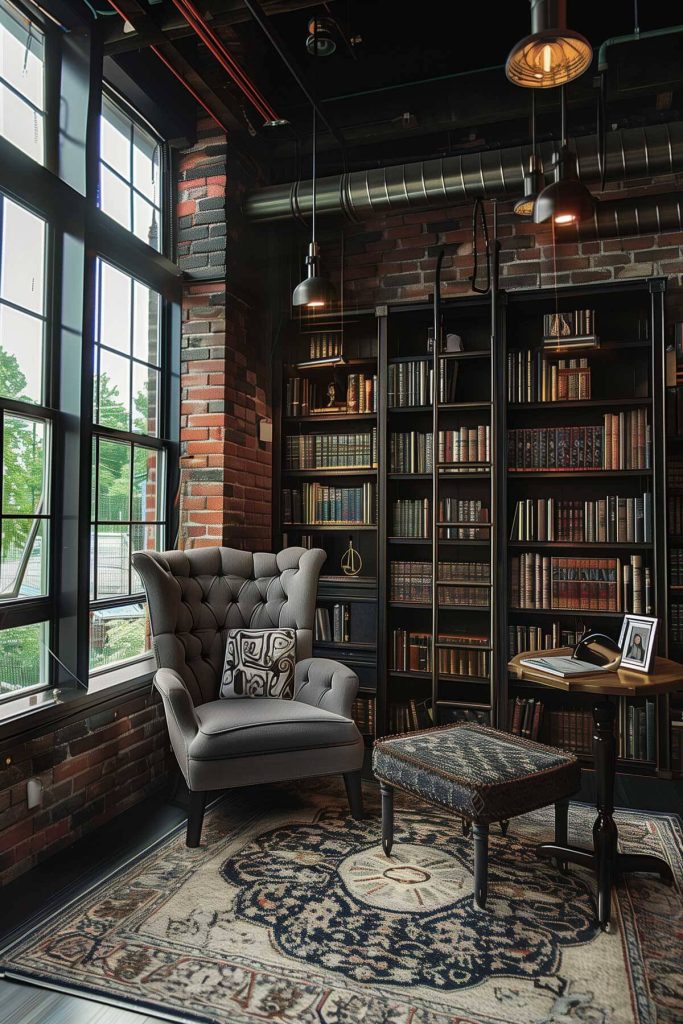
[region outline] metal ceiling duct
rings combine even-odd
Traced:
[[[512,198],[522,195],[532,147],[527,145],[444,157],[412,163],[345,173],[317,179],[316,212],[319,218],[342,214],[352,221],[413,209],[453,205],[479,198]],[[615,182],[683,172],[683,121],[611,132],[606,135],[606,180]],[[251,193],[246,200],[246,215],[254,222],[277,222],[291,219],[308,220],[312,210],[311,180],[269,186]],[[587,185],[601,181],[597,136],[591,135],[571,139],[579,179]],[[547,141],[539,147],[543,165],[550,165],[555,144]]]
[[[604,201],[596,204],[596,210],[593,217],[576,225],[556,229],[557,242],[585,241],[614,237],[625,237],[673,231],[683,231],[683,191],[674,192]]]

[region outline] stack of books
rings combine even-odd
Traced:
[[[356,698],[352,705],[352,717],[361,733],[365,735],[374,736],[376,729],[376,703],[375,698]]]
[[[462,606],[489,607],[489,586],[472,586],[472,582],[488,584],[490,577],[490,568],[487,562],[462,562],[458,563],[439,563],[439,605],[449,607]],[[390,566],[390,601],[403,603],[431,605],[432,595],[432,564],[427,562],[407,561],[393,561]]]
[[[388,404],[390,408],[422,407],[431,405],[433,401],[433,368],[430,361],[422,359],[417,359],[390,364],[388,368]],[[457,364],[446,370],[442,362],[439,380],[439,402],[443,404],[455,403],[456,398]]]
[[[652,451],[650,427],[647,421],[647,409],[642,408],[615,414],[605,413],[603,425],[532,428],[508,430],[508,458],[510,471],[587,470],[641,470],[650,468]]]
[[[455,430],[440,430],[438,437],[438,464],[488,463],[490,459],[490,431],[488,425],[483,424],[473,427],[462,426]]]
[[[430,512],[431,504],[429,498],[417,499],[398,499],[392,503],[392,536],[399,538],[405,538],[428,539],[431,534],[431,519]]]
[[[348,468],[375,468],[377,464],[377,433],[375,427],[370,432],[350,434],[305,434],[286,437],[286,468],[291,470],[306,469]]]
[[[550,361],[542,349],[528,349],[528,350],[509,353],[507,362],[508,374],[508,399],[511,404],[524,404],[546,402],[589,400],[592,396],[591,387],[591,372],[586,358],[561,359],[557,361]]]
[[[671,636],[673,643],[679,644],[683,644],[683,603],[674,601],[670,605],[669,612]]]
[[[630,498],[609,495],[602,499],[580,500],[567,500],[551,498],[517,500],[509,540],[544,542],[611,543],[652,542],[652,495],[647,491],[640,497]]]
[[[508,701],[508,730],[513,734],[535,740],[539,738],[540,731],[543,714],[543,705],[540,699],[518,697]]]
[[[423,433],[416,431],[392,433],[390,439],[390,473],[416,473],[423,474],[432,472],[433,464],[433,436],[431,432]]]
[[[299,524],[312,525],[374,525],[376,508],[375,487],[374,482],[367,482],[357,487],[332,487],[316,482],[303,484],[300,488],[284,488],[282,492],[283,498],[283,521],[285,525]]]
[[[437,650],[437,662],[439,675],[484,678],[489,674],[489,652],[485,649],[489,644],[489,636],[447,634],[439,634],[439,643],[448,644],[447,648],[442,647]],[[392,670],[398,672],[432,672],[432,633],[422,633],[399,628],[392,631]]]
[[[667,502],[667,517],[668,531],[669,535],[683,535],[683,496],[675,495],[669,495]]]
[[[434,724],[430,700],[418,701],[414,698],[404,702],[393,702],[389,707],[389,733],[398,733],[416,731],[430,727]]]
[[[647,699],[642,703],[638,703],[622,700],[619,705],[619,734],[618,757],[634,760],[654,762],[656,758],[656,699]]]
[[[457,499],[445,498],[439,500],[439,523],[489,523],[489,513],[488,508],[484,507],[482,501],[477,499]],[[441,539],[465,540],[489,539],[489,529],[465,526],[442,526],[439,535]]]
[[[346,399],[343,404],[329,406],[328,401],[328,384],[299,377],[288,378],[285,387],[285,414],[290,417],[314,415],[338,415],[342,413],[369,413],[377,411],[377,375],[349,374],[347,381]]]
[[[591,611],[628,612],[639,614],[650,614],[653,600],[651,569],[643,567],[642,555],[631,555],[629,563],[617,558],[569,558],[544,556],[530,552],[511,558],[511,607],[519,609],[551,609],[585,612]]]
[[[537,626],[531,625],[508,625],[508,657],[512,658],[519,653],[548,650],[564,647],[575,647],[581,638],[587,632],[584,628],[577,630],[569,630],[563,627],[559,621],[555,621],[548,625]]]
[[[316,607],[314,640],[320,642],[348,643],[350,641],[351,605],[343,603],[335,603],[332,608],[332,617],[327,607]]]
[[[310,338],[309,353],[310,359],[325,359],[335,357],[341,357],[343,354],[343,336],[341,332],[324,332],[312,334]]]

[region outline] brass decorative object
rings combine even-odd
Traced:
[[[347,549],[344,553],[341,560],[341,567],[344,575],[351,576],[356,576],[360,573],[363,566],[363,561],[359,552],[354,548],[352,538],[349,536],[349,545]]]

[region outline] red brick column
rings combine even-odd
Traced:
[[[237,163],[228,175],[228,144],[209,121],[200,124],[197,144],[181,156],[178,190],[178,263],[188,276],[184,294],[181,360],[181,454],[182,488],[180,519],[180,547],[197,547],[221,544],[250,550],[271,549],[271,444],[259,441],[259,423],[270,416],[270,364],[261,313],[253,296],[239,295],[231,278],[229,255],[240,247],[243,228],[236,199],[241,191]]]

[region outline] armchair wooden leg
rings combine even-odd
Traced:
[[[351,814],[353,818],[359,820],[364,817],[361,778],[361,771],[344,773],[344,781]]]
[[[203,820],[207,796],[207,792],[190,791],[189,796],[189,807],[186,842],[187,847],[192,848],[198,847],[200,843]]]

